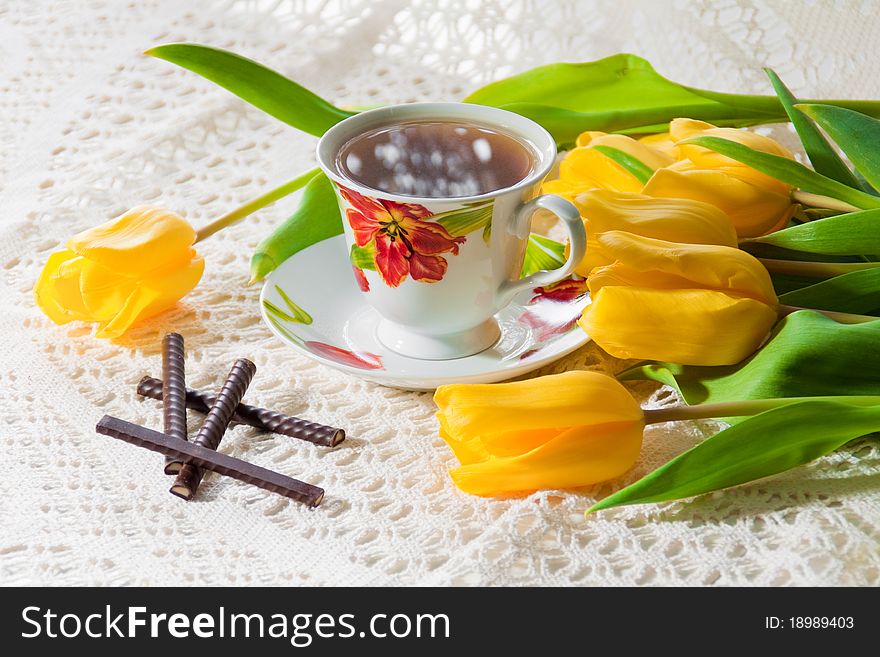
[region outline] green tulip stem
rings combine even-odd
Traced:
[[[319,169],[315,168],[304,173],[297,177],[227,213],[198,230],[196,242],[200,242],[215,233],[237,222],[255,212],[301,189],[318,173]]]
[[[818,278],[830,278],[851,272],[880,267],[880,262],[860,262],[854,263],[820,262],[786,260],[762,258],[758,258],[768,271],[782,274]]]
[[[819,208],[844,212],[855,212],[861,209],[843,201],[827,196],[811,193],[800,190],[794,190],[791,194],[792,200],[807,206],[815,208]]]
[[[748,400],[694,405],[679,405],[656,409],[643,409],[645,424],[653,424],[666,422],[756,415],[776,408],[794,403],[810,401],[838,401],[845,400],[847,404],[858,406],[880,406],[880,396],[819,396],[817,397],[800,397]]]
[[[797,311],[806,310],[811,310],[821,314],[842,324],[853,324],[866,323],[880,320],[880,317],[827,310],[808,308],[780,304],[779,309],[779,316],[783,317]]]

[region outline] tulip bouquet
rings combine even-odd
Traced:
[[[482,495],[583,486],[620,476],[637,460],[645,423],[705,417],[723,418],[732,425],[596,507],[675,499],[750,481],[806,462],[880,428],[880,381],[877,344],[880,324],[880,101],[798,101],[772,71],[767,70],[774,96],[727,94],[680,85],[659,75],[643,58],[618,54],[592,63],[547,65],[486,85],[463,100],[518,112],[545,126],[565,152],[557,179],[545,181],[545,190],[568,197],[580,210],[588,233],[588,249],[576,273],[588,283],[592,299],[579,323],[602,349],[619,358],[641,360],[617,374],[620,380],[649,379],[675,387],[688,406],[642,411],[618,381],[590,372],[572,372],[527,382],[479,386],[447,386],[436,393],[441,435],[462,464],[452,475],[461,490]],[[137,321],[168,308],[197,284],[204,264],[193,244],[288,194],[304,188],[297,211],[259,244],[251,260],[251,282],[260,280],[294,253],[343,231],[331,184],[318,170],[310,170],[196,231],[174,212],[139,207],[113,221],[75,236],[64,250],[51,256],[36,287],[37,302],[53,321],[98,321],[100,337],[116,337]],[[339,108],[273,70],[230,52],[194,44],[169,44],[146,53],[196,72],[292,127],[317,136],[358,110]],[[745,127],[791,121],[813,168],[802,165],[784,146]],[[553,265],[565,248],[540,235],[531,237],[523,272]],[[848,157],[853,169],[839,155],[826,133]]]

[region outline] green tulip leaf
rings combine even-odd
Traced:
[[[534,121],[550,132],[559,146],[566,148],[572,146],[581,133],[588,130],[629,134],[649,134],[667,131],[670,118],[701,114],[700,108],[683,106],[608,110],[595,112],[583,112],[535,103],[516,102],[498,105],[502,109],[514,112]],[[714,118],[713,123],[720,127],[742,127],[765,123],[765,118],[756,116],[751,118],[730,119]]]
[[[860,314],[873,314],[880,310],[880,268],[873,268],[843,274],[781,295],[778,300],[784,304],[799,307]]]
[[[870,194],[880,196],[880,191],[871,186],[861,173],[857,170],[853,171],[855,177],[858,181],[862,189]]]
[[[477,90],[465,98],[465,102],[497,106],[515,103],[528,103],[551,106],[580,113],[593,113],[600,114],[636,110],[648,112],[659,110],[653,123],[663,123],[682,115],[706,120],[760,115],[763,118],[784,118],[784,112],[776,99],[768,96],[744,96],[732,94],[718,94],[713,98],[709,98],[689,88],[669,80],[658,74],[647,60],[631,54],[617,54],[597,61],[581,63],[559,63],[541,66],[489,84]]]
[[[654,170],[633,156],[619,149],[603,145],[590,146],[605,155],[632,175],[643,184],[646,184],[654,172]]]
[[[541,66],[489,84],[471,93],[464,101],[504,108],[531,118],[547,129],[560,145],[572,144],[581,132],[588,130],[635,133],[664,132],[673,118],[687,117],[711,122],[718,126],[740,127],[788,120],[785,109],[777,98],[770,96],[729,94],[688,87],[669,80],[657,73],[647,60],[631,54],[617,54],[597,61],[581,63],[560,63]],[[821,101],[843,106],[880,117],[880,101]]]
[[[321,136],[328,129],[353,113],[340,109],[284,76],[256,62],[231,52],[203,45],[184,43],[174,43],[147,49],[146,54],[165,60],[199,74],[281,121],[312,135]]]
[[[828,255],[858,255],[880,253],[880,208],[832,216],[795,226],[760,237],[743,240],[743,246],[754,244],[765,244],[795,251]]]
[[[815,284],[816,280],[815,277],[796,276],[771,272],[770,274],[774,289],[777,295],[782,295],[788,292],[794,291]]]
[[[770,176],[808,192],[827,196],[847,202],[856,207],[864,209],[880,207],[880,198],[848,186],[820,174],[797,162],[784,157],[762,152],[723,138],[708,136],[699,136],[686,139],[679,143],[699,145],[731,158]]]
[[[834,209],[800,206],[798,210],[798,214],[795,215],[795,219],[802,222],[807,221],[812,221],[838,215],[843,214],[843,211]]]
[[[856,324],[841,324],[816,312],[804,310],[789,314],[776,325],[767,343],[749,359],[733,366],[686,366],[670,363],[656,363],[638,364],[617,375],[620,380],[650,379],[669,385],[677,390],[688,404],[694,404],[757,399],[838,395],[880,395],[880,327],[880,321]]]
[[[743,239],[740,243],[741,249],[760,259],[789,260],[805,262],[828,263],[866,263],[865,257],[861,255],[840,255],[813,253],[802,251],[796,251],[758,242],[753,242]],[[835,273],[845,273],[841,271]]]
[[[306,186],[300,203],[293,215],[280,225],[258,245],[251,259],[251,282],[261,280],[289,257],[313,244],[342,233],[343,227],[336,195],[332,184],[325,174],[319,172]]]
[[[815,171],[850,187],[858,189],[860,185],[856,178],[825,137],[808,117],[793,107],[799,102],[773,70],[769,68],[764,69],[771,82],[777,95],[798,135],[806,153]]]
[[[719,126],[745,126],[786,120],[784,108],[775,97],[767,96],[728,94],[688,87],[669,80],[658,74],[646,60],[631,54],[619,54],[593,62],[547,65],[492,83],[470,94],[464,101],[506,108],[533,119],[549,130],[560,144],[572,144],[579,133],[588,130],[643,133],[664,131],[671,119],[683,116],[712,122]],[[314,136],[321,136],[329,127],[354,113],[335,106],[284,76],[258,63],[225,50],[197,44],[174,43],[152,47],[146,54],[171,62],[205,77],[280,120]],[[822,102],[880,116],[880,102],[826,100]]]
[[[550,270],[558,268],[565,264],[566,258],[564,253],[565,245],[549,238],[532,233],[529,238],[521,272],[522,278],[542,270]]]
[[[849,109],[822,104],[799,104],[795,107],[817,122],[840,147],[852,163],[872,187],[877,188],[880,184],[880,121],[864,114]]]
[[[712,436],[639,480],[595,504],[588,512],[619,506],[677,500],[739,485],[786,471],[828,454],[854,439],[880,430],[880,397],[876,398],[875,405],[863,406],[864,400],[843,398],[798,402],[770,410],[749,418]]]
[[[453,236],[465,236],[477,230],[483,229],[491,222],[493,211],[493,203],[489,202],[475,207],[468,207],[434,215],[426,219],[441,224]]]

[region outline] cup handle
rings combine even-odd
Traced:
[[[559,281],[570,275],[583,258],[586,250],[586,232],[578,210],[571,202],[555,195],[545,194],[532,199],[524,204],[517,211],[514,222],[514,230],[520,239],[527,239],[530,233],[532,215],[539,208],[547,209],[564,222],[570,237],[569,257],[563,266],[552,270],[542,270],[521,279],[504,283],[499,291],[499,307],[505,306],[515,294],[525,289],[546,285]]]

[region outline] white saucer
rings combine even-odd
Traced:
[[[496,315],[502,335],[493,347],[474,355],[452,360],[423,360],[403,356],[384,347],[375,336],[380,315],[368,305],[353,276],[344,237],[340,235],[320,242],[292,256],[267,277],[261,293],[261,315],[273,333],[301,353],[323,364],[386,386],[416,390],[431,390],[442,384],[495,382],[515,377],[554,361],[585,344],[590,339],[575,323],[589,301],[585,281],[573,278],[550,286],[520,293],[511,304]]]

